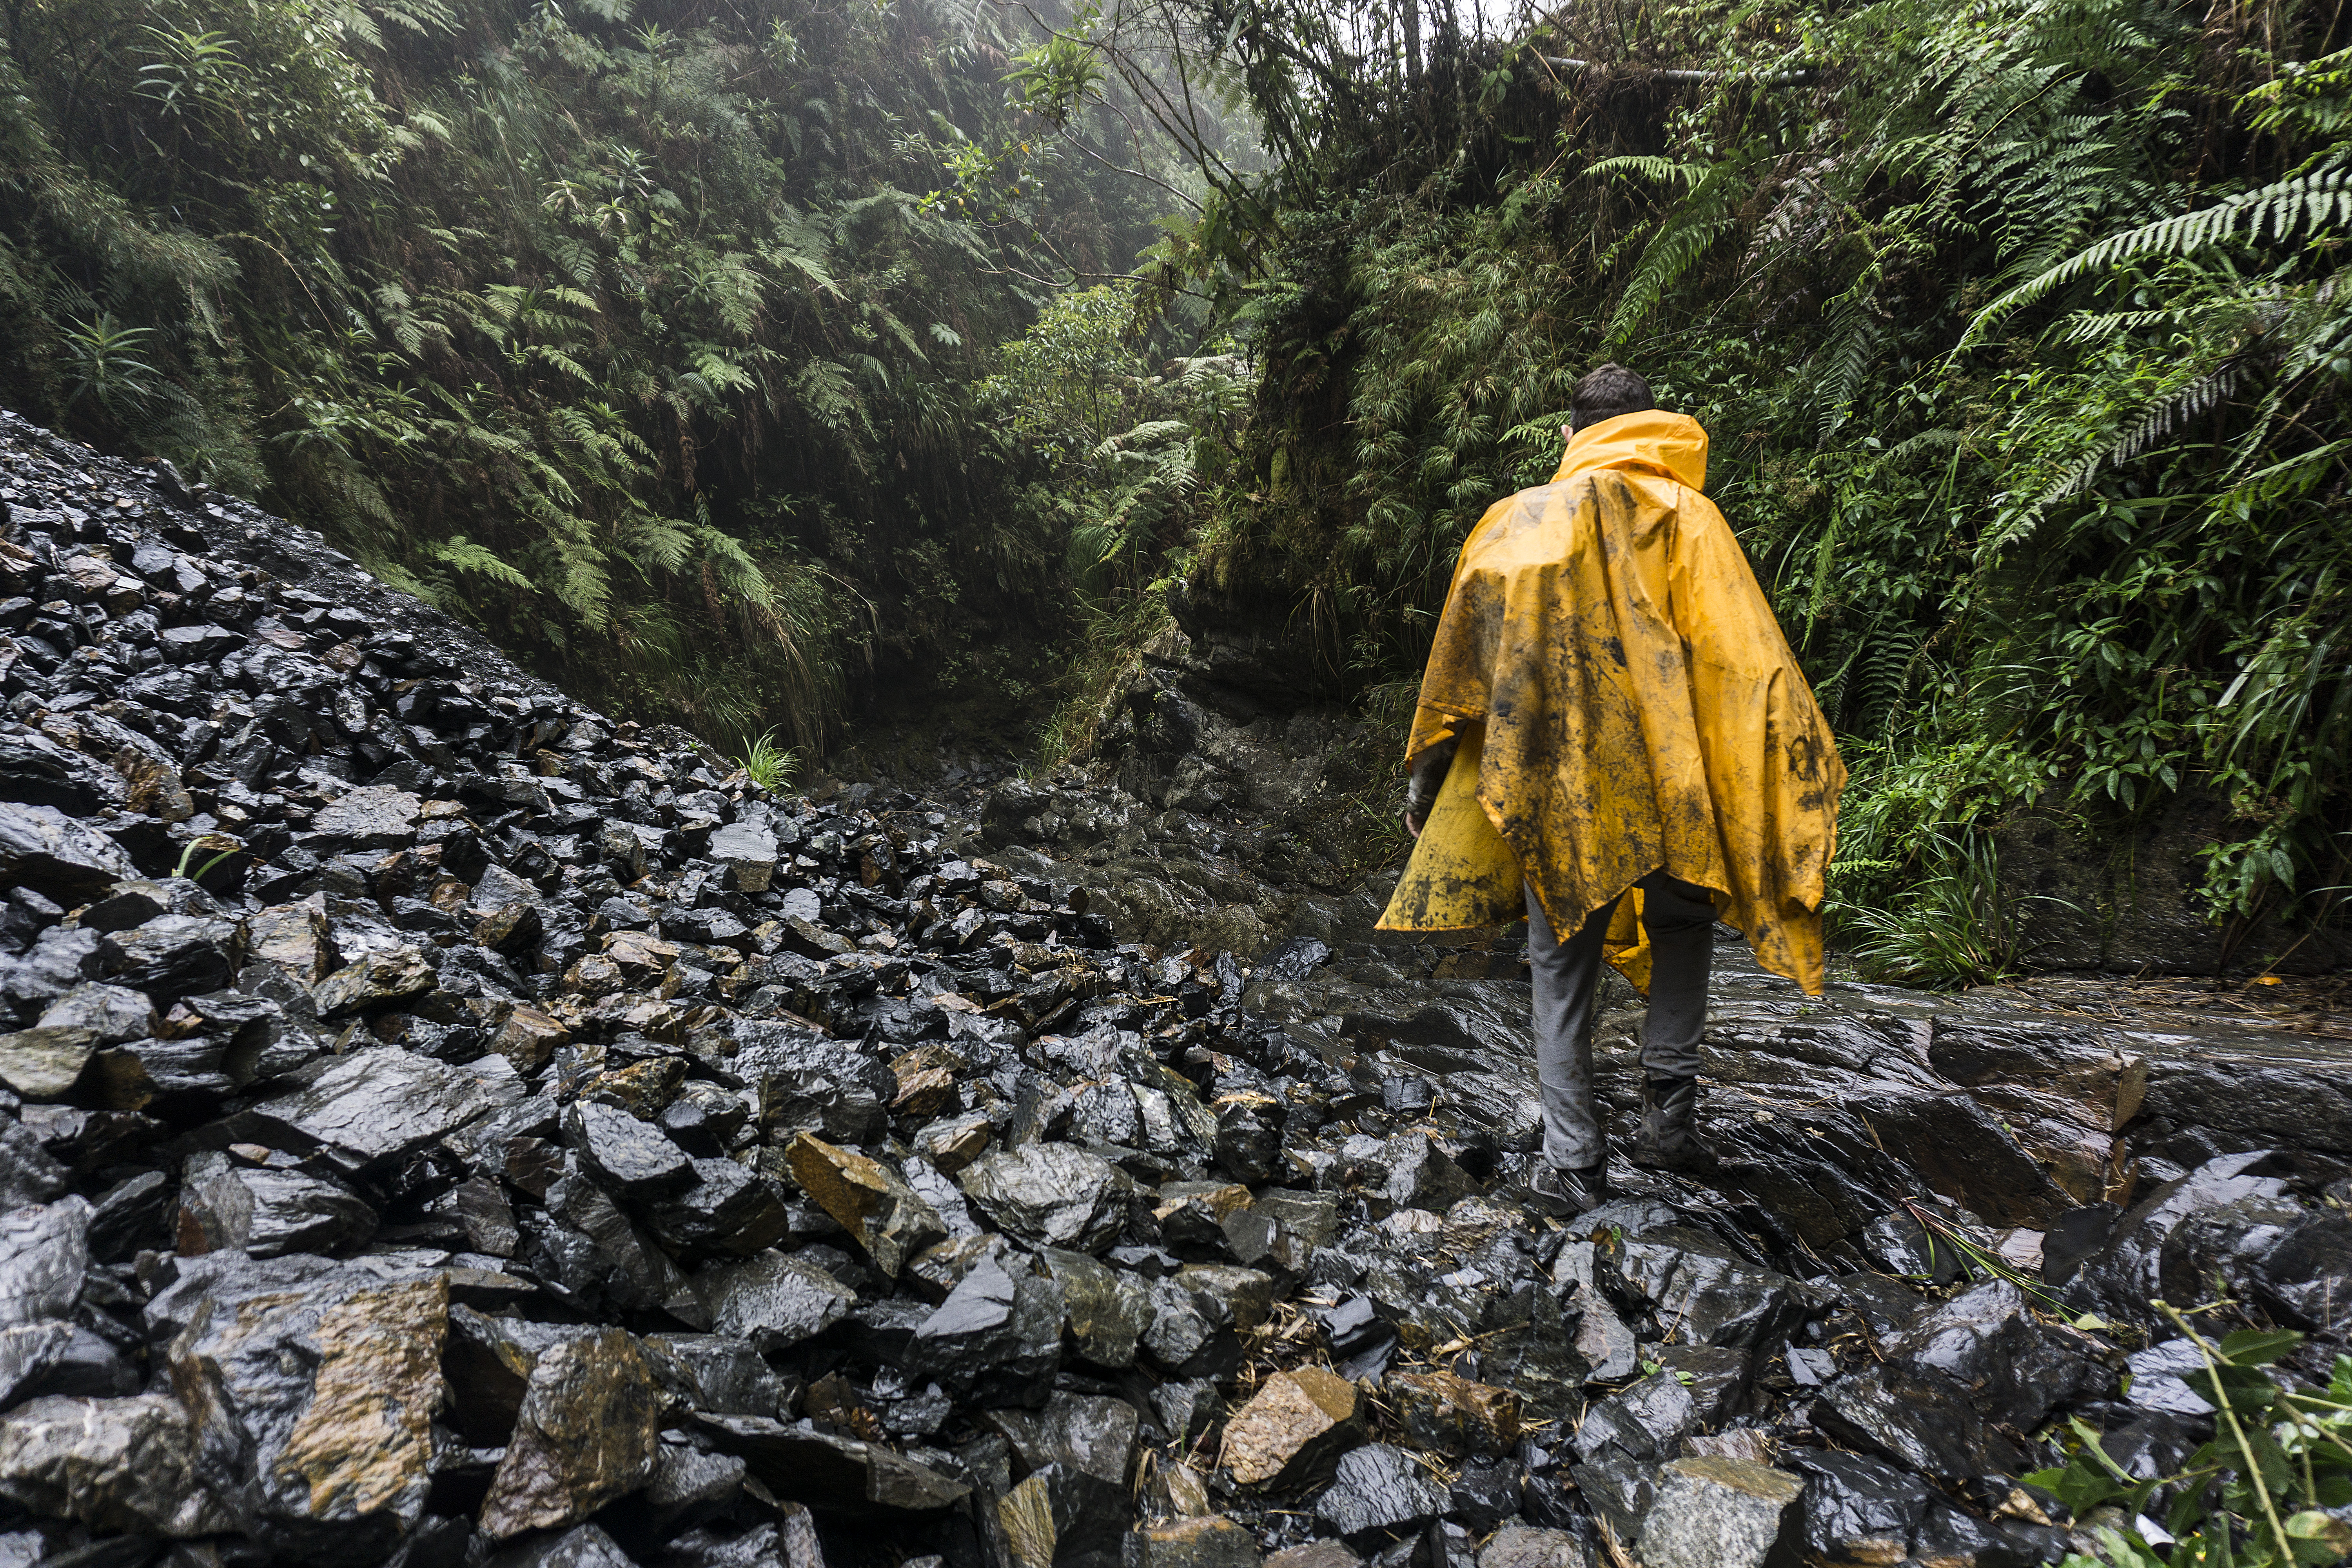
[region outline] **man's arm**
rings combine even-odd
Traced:
[[[1417,839],[1441,789],[1458,748],[1459,736],[1450,736],[1423,753],[1412,767],[1403,819],[1409,834]]]

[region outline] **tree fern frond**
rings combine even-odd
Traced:
[[[2210,206],[2174,215],[2101,240],[1996,299],[1972,321],[1954,353],[1975,347],[2002,319],[2090,273],[2146,256],[2185,256],[2241,236],[2259,242],[2266,231],[2277,242],[2302,229],[2318,230],[2352,221],[2352,171],[2340,153],[2315,168]]]

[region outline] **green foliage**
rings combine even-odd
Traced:
[[[736,760],[738,765],[751,782],[772,792],[782,789],[797,773],[799,759],[793,752],[777,746],[774,742],[774,730],[770,730],[750,742],[744,754]]]
[[[2326,1388],[2291,1388],[2264,1371],[2296,1348],[2305,1336],[2291,1331],[2243,1329],[2210,1340],[2181,1312],[2159,1301],[2158,1305],[2196,1345],[2205,1364],[2184,1380],[2218,1412],[2217,1434],[2191,1456],[2179,1474],[2148,1479],[2133,1478],[2105,1453],[2095,1432],[2077,1416],[2067,1423],[2076,1447],[2067,1464],[2022,1478],[2064,1504],[2101,1548],[2096,1556],[2071,1553],[2060,1568],[2159,1568],[2159,1564],[2231,1564],[2238,1568],[2278,1568],[2340,1563],[2352,1554],[2352,1528],[2332,1514],[2352,1502],[2352,1357],[2337,1355]],[[2160,1557],[2135,1522],[2166,1494],[2171,1499],[2162,1525],[2173,1542]]]
[[[1066,620],[1048,573],[1008,569],[938,591],[937,563],[1056,561],[1068,546],[1060,517],[1017,505],[1025,455],[1008,431],[982,431],[971,389],[989,345],[1022,331],[1060,273],[1125,266],[1154,232],[1149,186],[1076,156],[1023,165],[1017,226],[992,226],[922,200],[950,172],[942,149],[1013,143],[1032,116],[1004,101],[1002,62],[1034,34],[1010,16],[946,19],[918,0],[838,11],[794,1],[751,15],[665,0],[570,7],[499,0],[24,0],[0,47],[0,399],[109,447],[172,458],[193,479],[254,495],[568,680],[626,709],[728,736],[775,729],[814,744],[862,682],[939,679],[980,625],[1050,639]],[[1070,105],[1064,139],[1100,140],[1087,105]]]

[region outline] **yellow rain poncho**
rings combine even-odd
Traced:
[[[1822,985],[1821,907],[1844,773],[1830,731],[1727,523],[1704,495],[1706,435],[1690,417],[1648,410],[1578,430],[1553,480],[1492,506],[1465,542],[1422,685],[1407,763],[1454,735],[1462,743],[1384,917],[1385,931],[1445,931],[1503,923],[1524,915],[1523,878],[1563,940],[1654,869],[1712,890],[1719,915],[1746,935],[1759,963],[1818,994]],[[1618,905],[1603,951],[1644,989],[1648,968],[1635,891]]]

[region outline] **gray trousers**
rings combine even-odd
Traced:
[[[1606,1160],[1607,1142],[1596,1112],[1592,1077],[1592,1039],[1602,943],[1615,904],[1600,909],[1564,944],[1556,938],[1531,887],[1527,889],[1535,1042],[1544,1121],[1544,1158],[1555,1167],[1586,1169]],[[1642,878],[1643,921],[1652,950],[1652,980],[1641,1062],[1646,1074],[1657,1077],[1694,1077],[1698,1073],[1713,944],[1714,909],[1705,890],[1660,872]]]

